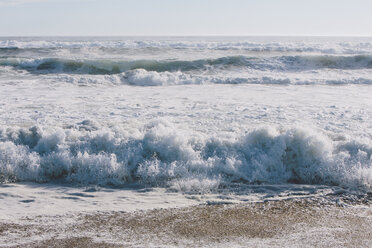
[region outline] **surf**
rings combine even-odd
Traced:
[[[45,130],[41,127],[34,126],[29,129],[3,129],[0,133],[0,178],[2,183],[15,182],[63,182],[77,185],[124,186],[131,183],[138,183],[150,186],[168,188],[179,191],[213,191],[223,187],[227,188],[237,184],[304,184],[337,186],[370,190],[372,183],[371,144],[358,142],[353,140],[337,141],[321,133],[299,128],[283,130],[272,128],[264,128],[253,130],[241,135],[235,140],[220,138],[216,136],[191,138],[193,136],[167,122],[152,122],[139,129],[139,134],[135,136],[116,131],[98,128],[91,121],[84,121],[68,129]]]

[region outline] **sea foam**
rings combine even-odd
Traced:
[[[138,135],[133,136],[124,131],[115,131],[105,128],[88,130],[90,125],[77,124],[74,128],[64,129],[46,130],[42,127],[33,127],[28,130],[11,128],[3,128],[0,134],[0,178],[3,183],[16,181],[51,182],[65,182],[81,185],[110,185],[123,186],[132,183],[164,187],[179,191],[213,191],[222,187],[227,188],[235,184],[280,184],[284,183],[334,185],[356,189],[370,190],[372,183],[372,146],[351,140],[337,141],[321,133],[306,129],[297,129],[280,130],[273,128],[264,128],[253,130],[245,134],[237,134],[235,139],[201,136],[179,128],[168,122],[160,121],[151,123],[138,130]]]
[[[98,38],[87,37],[77,38],[67,37],[19,38],[5,37],[0,40],[0,49],[6,49],[14,53],[19,52],[19,50],[44,49],[84,49],[89,48],[91,52],[104,49],[108,52],[113,49],[138,49],[145,48],[180,49],[226,50],[234,50],[258,52],[300,52],[313,53],[336,54],[370,54],[372,51],[372,43],[369,37],[364,38],[344,37],[345,38],[315,37],[250,37],[197,37],[193,38],[177,37],[160,37],[157,39],[142,37],[112,37]]]

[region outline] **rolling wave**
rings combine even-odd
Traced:
[[[172,60],[144,60],[126,61],[102,59],[91,60],[75,59],[46,58],[40,59],[2,58],[0,58],[0,66],[10,66],[16,69],[26,70],[32,73],[45,74],[63,73],[68,74],[79,74],[108,75],[117,74],[137,69],[143,69],[147,71],[164,72],[172,72],[179,71],[183,72],[194,71],[214,71],[232,69],[230,68],[264,71],[298,71],[322,69],[340,69],[344,70],[367,69],[372,69],[372,56],[363,55],[353,56],[330,56],[284,56],[265,58],[238,56],[231,56],[212,59],[204,59],[188,61]]]
[[[206,69],[209,66],[248,66],[250,59],[242,56],[233,56],[214,59],[204,59],[192,61],[181,61],[163,60],[164,61],[153,60],[120,61],[100,59],[96,60],[77,60],[54,58],[34,59],[0,58],[0,65],[5,66],[11,66],[17,69],[23,69],[31,72],[48,74],[53,73],[62,73],[104,75],[117,74],[131,70],[138,69],[144,69],[148,71],[164,72],[165,71],[185,71]]]

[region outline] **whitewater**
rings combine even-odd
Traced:
[[[151,209],[155,207],[169,207],[221,203],[252,202],[286,198],[348,194],[350,200],[362,195],[370,195],[372,184],[372,38],[298,37],[32,37],[0,37],[0,200],[1,220],[40,214],[63,214],[67,211]]]

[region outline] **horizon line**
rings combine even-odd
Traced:
[[[106,35],[99,34],[95,35],[0,35],[1,38],[14,37],[25,37],[23,38],[32,37],[345,37],[345,38],[349,37],[372,38],[372,34],[370,35],[353,35],[349,34],[335,35],[326,35],[316,34],[312,35],[306,34],[297,34],[299,35],[291,34],[277,34],[279,35],[273,34],[274,35],[266,34],[241,34],[243,35],[237,34],[232,35],[228,34],[204,34],[200,35],[194,34],[180,34],[166,35],[162,34],[156,35],[148,35],[144,34],[134,35],[136,34],[119,35],[115,34],[111,35]]]

